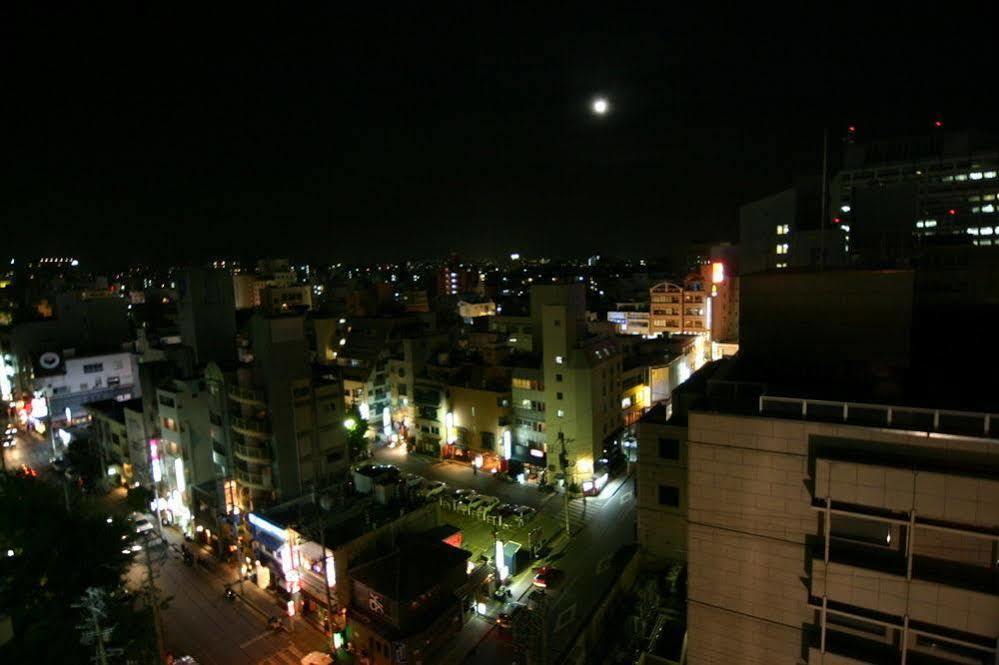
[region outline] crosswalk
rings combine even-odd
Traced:
[[[271,654],[267,657],[261,660],[256,661],[257,665],[300,665],[301,659],[305,654],[297,647],[293,644],[289,644],[285,648]]]

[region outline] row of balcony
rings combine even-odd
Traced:
[[[236,416],[230,416],[230,424],[232,429],[246,436],[261,438],[267,438],[269,435],[269,428],[267,422],[264,420],[249,419]]]
[[[228,394],[231,399],[244,403],[258,405],[266,405],[266,400],[265,394],[260,390],[238,387],[240,386],[229,386]]]
[[[268,448],[260,446],[248,446],[233,444],[233,455],[238,458],[250,463],[261,464],[270,464],[272,457]]]
[[[272,487],[269,478],[265,478],[263,474],[248,472],[237,468],[233,470],[234,476],[240,483],[253,489],[264,490],[270,490]]]

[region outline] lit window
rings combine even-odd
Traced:
[[[943,182],[950,182],[954,180],[953,176],[948,175],[941,178],[942,183]]]
[[[993,231],[992,227],[980,227],[979,230],[979,234],[983,236],[989,236],[993,235]]]
[[[934,219],[929,219],[925,221],[925,227],[927,228],[931,228],[936,226],[938,222]]]
[[[556,413],[558,415],[556,416],[560,418],[564,417],[565,413],[564,410],[560,409],[558,409]]]
[[[977,206],[973,206],[971,210],[972,213],[978,213],[980,210],[981,209]]]
[[[564,358],[561,356],[555,356],[555,363],[560,365],[564,364]]]
[[[986,213],[992,213],[996,210],[993,204],[988,204],[981,207],[981,212]]]
[[[783,243],[776,246],[776,254],[783,255],[788,253],[789,243]]]
[[[848,225],[842,225],[841,228],[844,232],[848,233],[850,230],[850,226]]]
[[[924,228],[925,224],[923,220],[918,220],[915,225],[917,229],[918,228]]]
[[[966,181],[967,179],[967,175],[965,174],[958,174],[954,176],[954,180],[957,181]]]
[[[779,269],[785,268],[787,267],[787,263],[785,262],[779,262],[781,263],[777,263],[776,266]]]
[[[967,228],[967,234],[977,236],[978,234],[978,229],[976,228]]]
[[[997,172],[995,171],[986,171],[983,176],[987,179],[992,179],[997,177]]]
[[[846,204],[841,206],[841,211],[845,213],[847,213],[851,211],[851,206],[848,204]]]
[[[973,172],[969,174],[969,178],[972,180],[981,180],[983,176],[982,172]]]

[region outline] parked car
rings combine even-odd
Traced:
[[[466,493],[462,494],[455,499],[455,505],[458,507],[470,507],[472,503],[476,501],[480,498],[479,494],[471,490],[467,490]]]
[[[428,498],[440,495],[447,489],[447,485],[442,481],[431,481],[423,486],[419,492],[419,495],[423,497]]]
[[[543,566],[535,571],[536,573],[533,579],[533,585],[540,588],[547,589],[557,586],[561,581],[565,574],[560,570],[549,566]]]
[[[483,495],[479,495],[474,501],[470,502],[469,507],[476,510],[480,510],[488,511],[500,503],[499,499],[495,497]]]
[[[513,518],[522,524],[525,524],[533,518],[536,513],[534,508],[527,506],[516,506],[513,510]]]
[[[496,506],[490,511],[492,515],[498,516],[507,519],[514,515],[515,505],[504,503]]]
[[[515,616],[526,607],[518,603],[509,602],[497,616],[496,623],[502,628],[508,629],[512,627]]]

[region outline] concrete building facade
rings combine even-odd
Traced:
[[[997,433],[988,415],[763,396],[755,414],[749,416],[707,411],[691,411],[686,438],[688,483],[672,485],[659,476],[652,495],[686,509],[688,519],[689,599],[689,663],[818,663],[921,662],[945,663],[994,662],[999,636],[999,589],[996,572],[999,537],[999,464],[996,457]]]

